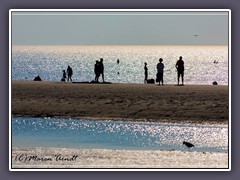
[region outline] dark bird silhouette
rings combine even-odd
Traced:
[[[184,141],[183,140],[183,145],[185,145],[189,148],[191,148],[195,146],[191,143]]]
[[[193,36],[198,37],[198,35],[196,34]]]

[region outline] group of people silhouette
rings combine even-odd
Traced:
[[[184,61],[182,60],[182,56],[180,56],[176,63],[175,68],[176,66],[177,72],[177,78],[178,84],[176,85],[179,85],[179,82],[181,76],[182,84],[183,86],[184,84]],[[160,57],[159,62],[156,67],[157,69],[156,81],[158,84],[159,86],[160,84],[164,85],[163,75],[164,71],[164,66],[162,57],[161,59]],[[147,64],[145,61],[144,70],[145,77],[144,79],[144,83],[148,83],[149,79],[148,81],[148,69]]]
[[[102,81],[105,82],[104,79],[104,71],[103,58],[100,58],[100,62],[98,59],[96,62],[94,66],[95,80],[95,82],[99,82],[99,78],[102,74]],[[63,72],[63,76],[61,80],[63,82],[65,82],[67,78],[67,82],[71,81],[72,83],[72,78],[73,72],[72,68],[68,65],[67,69],[67,73],[64,69]]]
[[[68,83],[70,80],[72,83],[72,79],[73,71],[72,69],[69,65],[67,68],[67,73],[64,69],[63,72],[63,76],[61,80],[61,81],[65,82],[67,78]]]
[[[94,67],[95,78],[95,82],[99,82],[99,78],[101,74],[102,77],[102,81],[105,82],[104,79],[104,71],[103,58],[100,58],[100,61],[97,60]]]
[[[95,76],[94,82],[99,82],[99,77],[102,76],[102,81],[104,84],[104,69],[103,58],[100,58],[100,60],[96,60],[96,62],[94,66],[94,70]],[[182,56],[180,56],[176,63],[175,68],[176,66],[177,72],[177,78],[178,84],[176,85],[179,85],[179,82],[181,76],[182,84],[183,86],[184,84],[184,61],[182,60]],[[162,57],[161,59],[160,57],[159,62],[156,67],[157,69],[156,82],[157,82],[159,86],[160,84],[164,85],[163,75],[164,71],[164,66]],[[67,73],[64,69],[63,72],[63,76],[61,80],[61,81],[65,82],[67,78],[67,82],[71,81],[72,83],[72,78],[73,72],[72,68],[68,65],[67,69]],[[149,79],[148,78],[148,69],[147,64],[145,61],[144,70],[145,79],[144,77],[144,83],[148,83]],[[117,64],[119,64],[119,58],[117,61]]]

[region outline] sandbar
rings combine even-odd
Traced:
[[[121,83],[105,84],[75,83],[68,83],[43,81],[39,82],[23,80],[13,80],[11,85],[12,107],[11,111],[13,116],[55,117],[64,117],[76,118],[109,120],[159,122],[181,123],[188,122],[195,123],[224,124],[228,124],[229,118],[229,90],[227,85],[188,85],[182,86],[170,85],[158,86],[155,84],[127,84]]]

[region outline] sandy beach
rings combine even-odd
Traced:
[[[61,117],[101,119],[140,121],[167,122],[173,123],[176,122],[207,123],[228,124],[228,109],[229,105],[228,90],[228,86],[198,85],[188,85],[182,86],[170,85],[158,86],[154,84],[95,84],[73,83],[22,81],[18,81],[12,80],[12,115],[16,116],[57,117]]]
[[[112,120],[169,123],[212,124],[222,126],[228,126],[228,86],[198,85],[190,85],[180,86],[170,85],[158,86],[154,84],[100,84],[51,82],[17,81],[12,81],[12,116],[19,116],[50,117],[62,117],[81,118],[93,120]],[[165,168],[169,169],[176,168],[228,168],[228,153],[224,152],[212,152],[182,151],[172,150],[168,151],[158,150],[127,150],[93,149],[55,148],[31,147],[12,147],[12,168],[85,168],[157,168]],[[60,155],[64,158],[74,158],[71,160],[56,160],[56,155]]]
[[[185,168],[189,169],[194,168],[228,168],[228,154],[220,152],[207,152],[185,151],[153,151],[145,150],[147,151],[133,150],[120,150],[98,149],[79,149],[57,148],[13,148],[12,155],[12,168],[72,168],[106,168],[104,169],[111,168],[152,168],[156,169],[163,168],[171,169],[174,168]]]

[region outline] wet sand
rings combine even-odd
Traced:
[[[228,124],[228,111],[229,103],[228,86],[198,85],[188,85],[182,86],[170,85],[158,86],[154,84],[95,84],[73,83],[50,82],[18,81],[13,80],[12,83],[12,115],[17,116],[55,117],[66,117],[92,119],[103,119],[135,121],[144,121],[178,123],[190,122],[191,123]]]
[[[120,150],[98,149],[79,149],[57,148],[13,148],[12,155],[12,168],[40,168],[72,168],[70,169],[79,168],[87,169],[96,168],[128,168],[132,169],[137,168],[147,168],[158,169],[165,168],[169,169],[178,168],[185,168],[189,169],[196,168],[223,168],[228,169],[228,154],[223,152],[207,152],[185,151],[153,151],[147,150],[143,151],[137,150]]]

